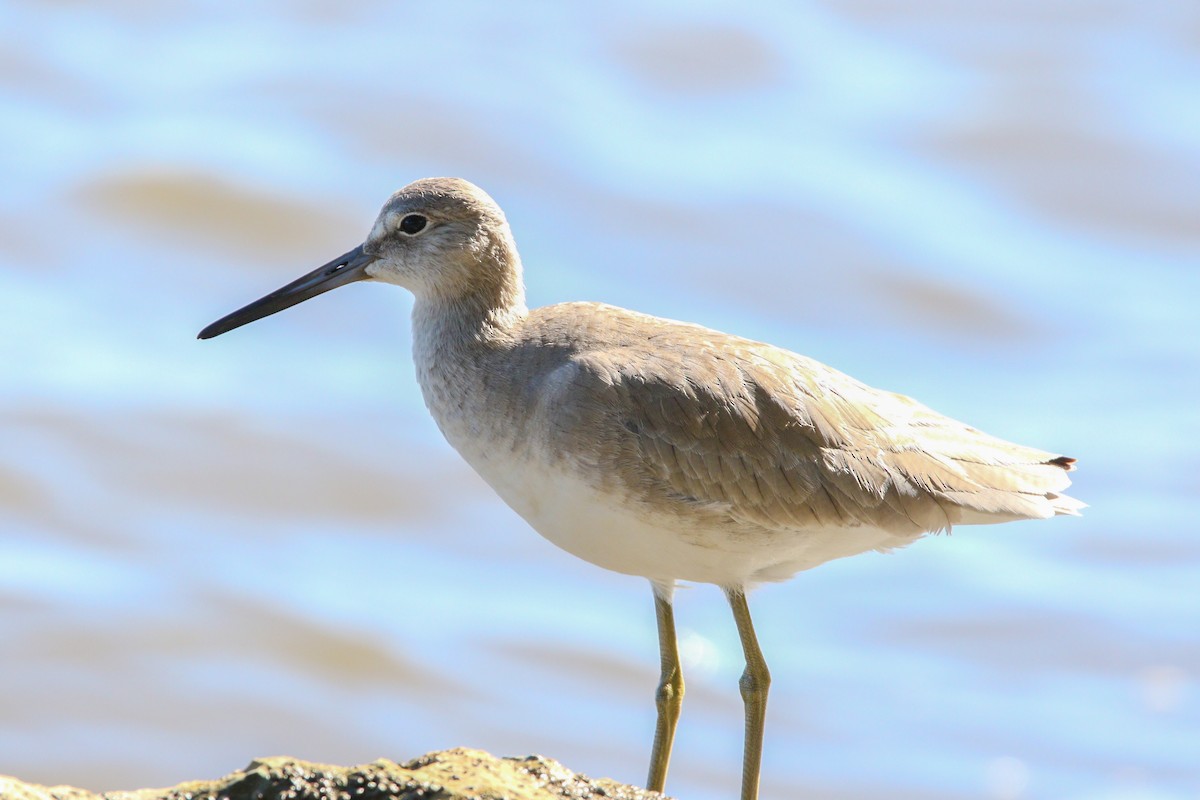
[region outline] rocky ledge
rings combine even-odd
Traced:
[[[279,757],[256,760],[243,769],[217,780],[185,783],[171,788],[107,792],[100,795],[72,787],[45,787],[25,783],[13,778],[0,776],[0,800],[566,800],[660,800],[664,796],[606,779],[593,779],[574,773],[555,761],[538,756],[522,758],[497,758],[485,752],[462,748],[429,754],[403,764],[382,760],[356,767],[339,767]]]

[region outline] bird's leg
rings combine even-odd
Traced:
[[[676,727],[680,713],[684,691],[684,683],[679,662],[672,603],[673,585],[665,587],[655,582],[653,588],[660,649],[661,675],[655,698],[657,711],[657,719],[647,784],[647,789],[661,793],[665,783]]]
[[[732,609],[745,657],[746,666],[740,680],[739,685],[745,708],[745,732],[742,779],[741,800],[757,800],[758,795],[765,715],[770,675],[758,643],[747,605],[744,588],[726,589],[726,594]]]

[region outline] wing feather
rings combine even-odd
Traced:
[[[1070,483],[1071,459],[998,439],[940,414],[903,395],[876,390],[814,360],[767,345],[683,324],[658,321],[662,327],[651,341],[631,339],[616,346],[573,354],[572,407],[586,406],[613,423],[612,459],[607,471],[620,474],[625,487],[650,503],[668,501],[744,524],[781,528],[870,525],[903,535],[947,529],[954,525],[1076,513],[1083,504],[1060,494]]]

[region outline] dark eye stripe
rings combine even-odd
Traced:
[[[402,219],[399,226],[400,231],[406,234],[412,235],[417,233],[424,229],[427,223],[427,218],[419,214],[409,214]]]

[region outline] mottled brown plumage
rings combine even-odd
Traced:
[[[603,442],[596,464],[605,481],[650,506],[671,506],[693,522],[784,528],[874,526],[903,537],[968,524],[1077,513],[1080,504],[1061,495],[1072,461],[1051,453],[1006,442],[937,413],[903,395],[876,390],[814,360],[768,345],[693,325],[656,318],[605,305],[572,302],[535,310],[516,328],[516,349],[555,350],[567,377],[554,388],[553,407],[560,447],[590,449]]]

